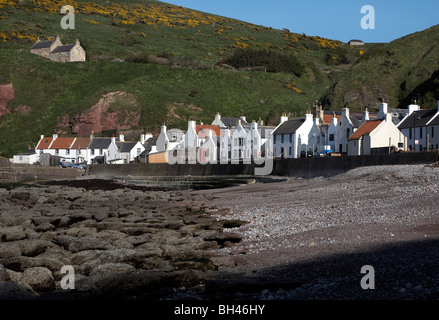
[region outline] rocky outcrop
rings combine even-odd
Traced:
[[[14,89],[12,84],[13,83],[9,84],[0,85],[0,118],[7,114],[11,113],[11,109],[8,109],[7,105],[9,101],[14,99]]]
[[[21,187],[11,190],[0,189],[0,290],[0,299],[11,299],[94,298],[98,297],[115,298],[130,296],[147,298],[162,297],[176,288],[198,284],[206,272],[210,273],[227,268],[233,267],[233,262],[217,253],[217,249],[233,245],[241,240],[240,236],[231,232],[223,232],[224,221],[218,221],[209,214],[208,200],[201,196],[189,195],[183,191],[164,191],[120,185],[118,189],[104,190],[110,184],[103,181],[102,189],[96,188],[96,180],[91,189],[88,180],[76,180],[76,187],[65,186],[61,181],[55,185],[41,185]],[[63,266],[72,266],[75,273],[75,290],[63,290],[60,282],[66,274],[62,272]]]
[[[127,130],[132,128],[138,126],[140,121],[142,108],[135,95],[120,91],[105,94],[94,106],[78,115],[72,117],[67,115],[59,117],[57,125],[57,130],[58,134],[72,133],[81,136],[88,135],[93,132],[98,133],[108,130]]]

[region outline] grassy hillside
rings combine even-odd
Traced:
[[[165,122],[171,127],[186,128],[188,118],[192,117],[209,124],[217,111],[224,116],[246,115],[248,120],[261,118],[276,125],[281,112],[301,114],[328,89],[341,72],[361,55],[360,51],[337,41],[297,34],[284,30],[276,30],[222,17],[207,14],[155,1],[139,0],[119,1],[115,0],[99,1],[0,0],[0,84],[13,84],[15,97],[6,106],[12,112],[0,118],[0,154],[7,157],[26,149],[28,145],[37,142],[40,134],[51,134],[63,116],[73,117],[95,105],[103,95],[117,91],[124,91],[134,95],[141,106],[138,128],[152,131]],[[87,61],[83,63],[56,63],[29,53],[30,48],[38,37],[42,40],[53,38],[58,34],[64,44],[72,43],[78,38],[87,53]],[[229,64],[237,50],[245,51],[249,49],[262,52],[273,52],[284,61],[295,61],[303,67],[302,73],[274,69],[266,72],[266,66],[249,65],[238,69]],[[75,30],[64,30],[59,26],[63,16],[59,12],[62,5],[67,3],[75,7]]]
[[[334,109],[346,106],[354,110],[359,110],[366,106],[373,108],[378,106],[378,97],[385,97],[392,107],[406,108],[413,97],[425,108],[434,108],[439,98],[439,25],[420,32],[415,33],[396,40],[388,44],[377,44],[371,47],[349,70],[342,74],[339,80],[325,94],[322,99],[327,109]]]

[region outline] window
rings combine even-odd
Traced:
[[[176,132],[172,132],[172,137],[170,138],[174,141],[178,140],[177,139],[177,135]]]
[[[334,134],[330,134],[329,137],[329,141],[334,141]]]
[[[412,129],[409,129],[409,139],[412,139]]]
[[[350,135],[350,128],[347,128],[346,131],[346,138],[348,139]]]
[[[320,136],[318,136],[317,139],[317,144],[320,144]]]
[[[80,154],[80,150],[78,148],[76,151],[76,155],[79,155]]]
[[[290,135],[289,142],[292,143],[293,139],[293,134],[291,133]]]
[[[66,149],[66,155],[70,155],[70,149]]]
[[[434,127],[431,127],[431,137],[434,138]]]
[[[284,143],[284,135],[281,135],[281,143]]]
[[[137,155],[140,155],[141,151],[141,148],[137,148]]]
[[[93,149],[91,149],[91,155],[94,155],[95,154],[95,150]]]
[[[419,131],[420,139],[424,138],[423,137],[423,132],[422,128],[419,128]]]
[[[289,156],[292,156],[292,147],[289,147]]]
[[[22,161],[23,160],[23,156],[20,155],[19,157],[19,161]]]
[[[99,154],[102,155],[103,155],[103,149],[100,149],[100,150]]]
[[[55,155],[59,155],[59,149],[55,149]]]

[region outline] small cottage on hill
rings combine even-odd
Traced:
[[[55,39],[56,40],[42,41],[38,39],[36,43],[31,47],[30,52],[41,56],[49,59],[53,61],[62,62],[82,62],[86,60],[86,53],[81,45],[79,40],[77,38],[74,44],[63,45],[58,35],[57,35]]]

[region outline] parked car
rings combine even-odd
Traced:
[[[327,156],[329,154],[334,152],[331,150],[325,150],[321,152],[320,151],[319,156],[322,157]]]

